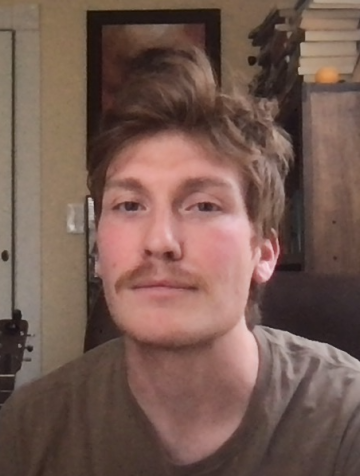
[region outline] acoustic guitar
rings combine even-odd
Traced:
[[[20,310],[14,309],[12,319],[4,319],[0,320],[0,409],[15,388],[15,380],[17,372],[21,369],[25,347],[26,339],[28,331],[28,322],[22,319],[22,315]]]

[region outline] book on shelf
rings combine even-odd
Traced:
[[[304,40],[307,41],[360,41],[360,29],[356,29],[354,30],[331,30],[333,31],[325,30],[304,30]]]
[[[326,9],[341,9],[356,10],[360,9],[360,3],[332,3],[326,2],[328,3],[311,3],[305,8],[314,9],[321,9],[319,10]]]
[[[350,21],[345,28],[337,28],[340,29],[349,29],[350,25],[354,25],[356,22],[360,23],[360,9],[357,5],[353,5],[349,8],[342,4],[340,9],[338,4],[327,5],[323,4],[327,8],[314,8],[314,4],[309,4],[309,1],[301,4],[298,8],[294,8],[294,14],[284,23],[297,24],[302,23],[303,28],[313,29],[313,25],[315,25],[315,20],[319,21],[330,20],[348,20]],[[329,29],[329,23],[326,27],[321,29]],[[330,29],[333,29],[332,25]]]
[[[321,18],[315,18],[300,16],[295,23],[296,26],[305,30],[340,30],[354,30],[359,28],[359,18],[335,18],[331,19]]]
[[[360,9],[360,0],[353,0],[349,1],[349,0],[344,1],[334,0],[298,0],[294,7],[295,11],[301,11],[306,9],[323,10],[332,10],[336,9],[340,10],[342,9],[349,10],[353,10]]]
[[[311,4],[312,3],[316,5],[317,4],[333,4],[340,5],[347,4],[347,5],[351,4],[355,4],[360,5],[360,0],[351,0],[349,3],[349,0],[312,0]]]
[[[350,30],[306,30],[301,28],[297,28],[295,25],[285,24],[275,25],[275,31],[282,31],[288,33],[289,41],[295,42],[312,41],[314,42],[319,41],[334,41],[338,42],[345,41],[353,41],[357,42],[360,41],[360,27],[356,29]]]
[[[322,67],[335,67],[340,74],[352,74],[354,70],[358,56],[348,56],[350,57],[342,56],[334,56],[332,57],[299,57],[299,63],[298,72],[300,75],[309,74],[315,74]]]
[[[327,20],[336,19],[360,19],[360,9],[348,9],[340,8],[342,9],[332,8],[328,8],[326,9],[307,9],[295,11],[292,22],[295,22],[297,18],[301,17],[308,19],[329,19]]]
[[[354,56],[358,54],[358,49],[356,41],[328,41],[320,42],[322,41],[304,42],[306,41],[300,43],[300,55],[304,57],[322,56],[326,57],[331,56]]]

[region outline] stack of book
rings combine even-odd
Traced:
[[[339,0],[300,0],[295,7],[295,12],[290,25],[296,28],[300,28],[303,33],[303,38],[300,44],[298,73],[304,76],[304,81],[313,81],[317,70],[321,67],[328,66],[335,67],[344,80],[352,81],[355,68],[359,58],[360,26],[360,0],[351,0],[351,3]]]
[[[342,81],[356,82],[360,80],[359,46],[360,42],[360,0],[353,0],[349,3],[341,0],[299,0],[293,9],[273,8],[262,23],[248,34],[253,46],[258,47],[258,52],[256,56],[249,57],[249,63],[260,67],[252,82],[252,88],[257,94],[267,96],[277,96],[285,93],[299,77],[306,82],[314,82],[317,71],[323,67],[335,68],[339,74]]]

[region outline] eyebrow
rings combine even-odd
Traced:
[[[132,191],[140,193],[146,193],[146,189],[141,183],[141,182],[136,179],[132,178],[128,178],[124,179],[111,179],[105,183],[104,191],[105,190],[114,189],[121,189],[129,191]]]
[[[198,177],[194,178],[190,178],[185,181],[179,188],[184,193],[190,193],[197,192],[205,190],[209,188],[231,189],[231,185],[225,180],[220,179],[215,177]]]
[[[232,187],[227,181],[214,177],[197,177],[195,178],[187,178],[178,188],[178,192],[184,195],[203,191],[210,188],[218,188],[226,190],[230,190]],[[129,177],[131,178],[119,179],[110,179],[105,185],[105,190],[118,189],[144,194],[148,193],[146,188],[139,180]]]

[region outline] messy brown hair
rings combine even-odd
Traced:
[[[118,94],[115,109],[102,120],[99,133],[90,144],[88,159],[88,186],[94,201],[96,221],[100,217],[103,191],[108,167],[116,155],[130,143],[149,135],[172,130],[181,132],[204,141],[219,158],[223,157],[236,163],[243,179],[245,204],[249,218],[259,236],[267,238],[277,231],[283,212],[285,200],[284,182],[293,156],[291,143],[287,134],[274,120],[277,111],[275,103],[252,97],[249,93],[239,92],[226,94],[221,91],[208,59],[202,51],[194,47],[180,48],[165,48],[146,49],[129,61],[126,67],[124,79]],[[253,286],[250,293],[247,312],[247,317],[255,313],[257,289]]]

